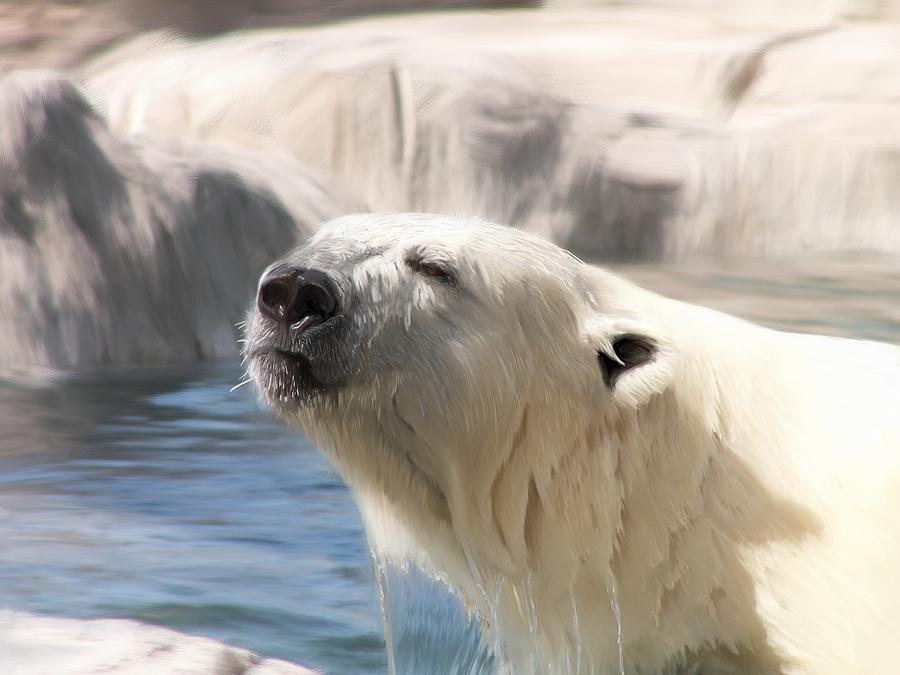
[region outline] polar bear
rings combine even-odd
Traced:
[[[900,349],[884,344],[776,332],[714,311],[658,296],[578,259],[548,242],[509,227],[432,215],[347,215],[324,226],[304,245],[264,273],[248,327],[248,371],[275,413],[325,450],[356,496],[373,546],[387,555],[414,560],[451,585],[479,616],[487,637],[513,673],[739,673],[743,675],[896,673],[900,597]]]

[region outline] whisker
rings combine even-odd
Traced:
[[[241,382],[231,388],[229,392],[233,392],[243,386],[254,381],[255,380],[251,377]]]

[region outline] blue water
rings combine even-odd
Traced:
[[[240,372],[236,363],[153,368],[102,369],[74,374],[42,388],[0,384],[0,606],[56,615],[128,617],[218,639],[334,673],[384,673],[385,649],[371,562],[359,516],[346,487],[312,446],[262,412],[250,387],[229,392]],[[404,671],[413,672],[424,646],[451,659],[468,650],[478,659],[471,632],[445,595],[422,578],[400,580],[423,619],[398,620]],[[436,637],[408,641],[426,624],[438,625]]]
[[[346,489],[313,448],[257,410],[250,391],[228,393],[239,372],[235,364],[83,374],[39,392],[3,387],[0,428],[0,540],[11,543],[0,556],[0,605],[60,615],[129,617],[215,637],[265,653],[339,671],[376,672],[383,667],[383,647],[375,612],[371,567],[359,519]]]
[[[39,387],[0,378],[0,607],[76,617],[126,616],[210,637],[334,673],[385,673],[385,648],[372,564],[358,514],[346,487],[316,450],[261,409],[250,386],[230,392],[240,373],[236,362],[144,368],[107,368],[71,373]],[[636,266],[626,270],[637,281],[679,297],[706,303],[781,328],[900,341],[900,265],[894,258],[853,257],[760,264],[696,266]],[[400,673],[485,673],[491,661],[478,644],[474,629],[445,591],[422,576],[395,571],[390,574],[388,604]]]

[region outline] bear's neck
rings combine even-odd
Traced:
[[[579,429],[568,420],[555,424],[545,418],[530,426],[517,449],[530,471],[498,472],[491,487],[491,512],[475,514],[469,523],[453,517],[461,548],[468,544],[469,569],[475,567],[474,584],[485,589],[472,601],[486,617],[495,617],[501,647],[506,644],[515,672],[528,669],[532,658],[550,666],[549,672],[573,672],[572,663],[590,664],[599,672],[619,672],[620,660],[641,672],[660,672],[701,664],[714,664],[720,673],[781,673],[781,659],[768,645],[746,556],[751,548],[809,536],[813,525],[803,510],[771,493],[732,445],[746,429],[731,429],[718,417],[722,402],[716,393],[705,400],[693,395],[684,401],[671,389],[637,409],[616,408]],[[501,531],[502,554],[488,543],[492,531]],[[680,653],[680,662],[672,663],[672,653]]]
[[[540,419],[514,448],[530,471],[507,464],[498,471],[490,488],[491,511],[453,520],[459,543],[466,553],[469,578],[459,586],[479,588],[479,594],[469,600],[496,625],[499,646],[514,666],[513,672],[528,671],[533,658],[553,672],[572,672],[578,660],[603,672],[618,672],[619,661],[655,673],[670,666],[672,640],[680,642],[689,658],[705,658],[709,643],[734,645],[736,651],[763,638],[753,622],[736,623],[738,618],[754,615],[733,605],[739,602],[754,603],[743,584],[745,577],[731,533],[735,524],[721,467],[722,449],[713,429],[700,427],[684,413],[670,414],[678,402],[666,393],[639,410],[617,410],[580,428]]]
[[[771,508],[763,491],[743,480],[740,464],[728,451],[712,418],[698,422],[708,411],[682,408],[675,394],[666,392],[639,409],[618,409],[579,428],[539,403],[522,409],[488,482],[435,497],[433,490],[402,459],[403,455],[369,429],[359,429],[368,441],[331,439],[335,463],[356,494],[373,548],[389,559],[415,561],[454,587],[483,620],[489,640],[517,672],[529,672],[536,661],[544,672],[574,672],[578,662],[583,672],[618,672],[620,659],[634,668],[654,672],[671,667],[672,642],[679,644],[687,664],[721,657],[709,654],[709,645],[725,645],[730,657],[740,658],[739,672],[778,672],[764,654],[765,637],[755,613],[753,585],[741,561],[741,546],[754,536],[747,523]],[[350,447],[379,462],[363,464],[340,449]],[[495,448],[479,448],[479,456],[498,455]],[[761,657],[763,666],[748,666]]]

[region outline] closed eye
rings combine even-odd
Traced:
[[[408,267],[417,273],[430,278],[446,283],[455,284],[455,278],[452,272],[443,264],[437,262],[425,261],[414,257],[410,257],[405,260]]]

